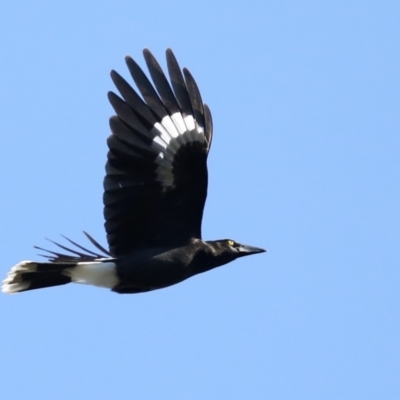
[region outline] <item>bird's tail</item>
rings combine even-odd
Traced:
[[[42,263],[30,261],[23,261],[14,266],[8,274],[2,285],[2,292],[10,294],[36,289],[66,284],[72,282],[88,284],[103,287],[111,288],[117,283],[117,279],[115,271],[115,263],[108,260],[101,261],[81,262],[46,262]]]
[[[71,277],[70,277],[64,273],[67,269],[75,267],[76,263],[72,264],[62,263],[41,263],[30,261],[22,261],[12,268],[3,282],[2,291],[9,294],[30,290],[66,284],[71,282]]]

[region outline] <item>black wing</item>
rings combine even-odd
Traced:
[[[171,50],[167,49],[166,56],[171,86],[150,50],[144,49],[144,55],[154,86],[133,59],[126,57],[126,62],[133,79],[142,97],[115,71],[111,71],[111,76],[122,97],[110,92],[109,99],[117,115],[110,119],[112,134],[107,141],[109,148],[104,185],[104,207],[105,225],[110,251],[113,256],[122,256],[141,248],[175,245],[186,243],[192,238],[201,238],[201,222],[207,191],[207,168],[206,161],[212,138],[212,118],[208,107],[203,103],[197,86],[191,74],[185,69],[181,70]]]
[[[52,243],[58,247],[68,252],[69,253],[62,253],[53,251],[36,246],[33,247],[48,254],[41,254],[41,256],[45,257],[51,262],[63,263],[80,262],[87,262],[97,260],[106,259],[112,257],[110,252],[103,247],[93,238],[87,233],[83,232],[96,249],[102,253],[95,252],[84,247],[64,236],[63,236],[68,242],[74,246],[72,249],[56,242],[48,239]],[[83,250],[83,252],[78,250],[76,249]]]

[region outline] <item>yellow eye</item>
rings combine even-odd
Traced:
[[[228,239],[228,244],[233,247],[235,243],[233,242],[235,241],[229,240]]]

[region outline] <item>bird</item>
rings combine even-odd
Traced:
[[[116,114],[110,118],[111,135],[107,139],[108,151],[103,184],[104,223],[108,245],[108,250],[87,233],[83,232],[97,251],[92,251],[65,237],[71,247],[50,241],[66,252],[52,251],[36,246],[34,247],[45,252],[46,262],[22,261],[13,267],[2,284],[2,291],[8,294],[61,285],[73,282],[105,288],[120,294],[135,294],[160,289],[176,284],[196,275],[226,264],[240,257],[266,252],[263,248],[241,244],[231,239],[206,241],[202,239],[201,226],[208,185],[207,159],[213,138],[213,125],[210,109],[202,100],[199,89],[191,73],[185,68],[181,69],[171,49],[165,50],[169,81],[156,59],[148,49],[144,49],[143,54],[151,80],[130,56],[125,57],[126,64],[136,86],[136,91],[117,71],[111,70],[111,78],[120,95],[109,91],[108,99]]]

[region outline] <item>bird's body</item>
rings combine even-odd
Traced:
[[[109,250],[105,249],[87,234],[90,241],[101,253],[93,252],[68,239],[76,247],[72,249],[55,244],[72,254],[64,254],[47,250],[49,262],[44,263],[24,261],[14,266],[3,283],[2,292],[11,293],[75,282],[110,288],[117,293],[137,293],[163,288],[180,282],[190,277],[227,263],[241,256],[263,252],[263,249],[242,245],[231,240],[205,241],[201,240],[201,223],[207,192],[208,175],[206,162],[212,139],[212,122],[210,110],[203,102],[194,79],[186,69],[181,70],[171,50],[167,50],[167,62],[171,84],[167,80],[157,62],[149,51],[145,49],[144,56],[155,86],[153,86],[140,68],[130,57],[126,58],[128,67],[142,97],[138,95],[126,81],[113,70],[111,76],[122,97],[110,92],[109,99],[117,115],[110,119],[112,134],[107,141],[109,149],[104,182],[104,214]]]
[[[121,293],[135,293],[158,289],[173,285],[200,273],[208,271],[216,267],[221,266],[237,258],[237,254],[225,252],[225,245],[229,245],[226,239],[224,244],[219,244],[223,241],[213,242],[205,242],[195,238],[191,243],[181,247],[152,249],[145,255],[141,250],[136,258],[130,256],[117,260],[117,268],[116,270],[120,283],[111,290]],[[259,253],[262,249],[245,247],[251,251]]]

